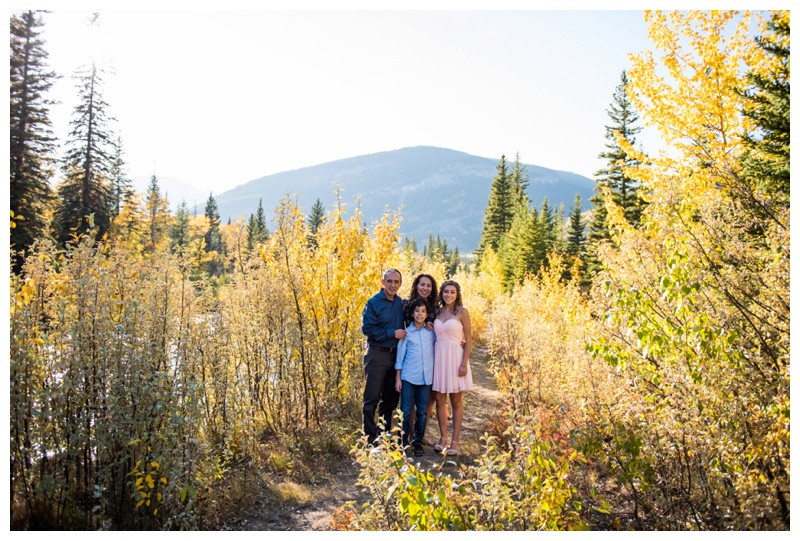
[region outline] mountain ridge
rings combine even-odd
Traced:
[[[451,248],[457,246],[462,253],[474,250],[478,246],[486,204],[499,159],[485,158],[446,148],[427,146],[414,146],[347,158],[264,176],[237,186],[215,197],[223,223],[255,212],[260,198],[266,213],[270,215],[281,199],[289,194],[307,213],[318,197],[328,211],[336,204],[336,190],[350,209],[358,197],[358,206],[367,225],[377,221],[385,210],[400,210],[402,235],[416,238],[420,247],[426,242],[430,234],[439,235]],[[595,185],[592,180],[574,173],[546,168],[531,164],[524,164],[529,177],[528,196],[538,209],[545,196],[553,209],[563,202],[567,215],[577,192],[586,210]]]

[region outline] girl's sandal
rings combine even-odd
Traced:
[[[459,453],[458,444],[456,441],[455,443],[451,443],[451,445],[447,450],[446,454],[449,456],[457,456]]]
[[[442,452],[447,448],[447,443],[445,438],[440,438],[439,440],[433,447],[436,451],[441,453]]]

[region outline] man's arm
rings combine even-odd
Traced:
[[[394,329],[387,329],[381,326],[377,311],[375,309],[372,303],[367,302],[362,315],[362,333],[367,336],[368,339],[379,342],[394,337]]]

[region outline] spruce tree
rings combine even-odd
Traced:
[[[208,259],[208,272],[210,276],[219,276],[223,270],[222,261],[222,257],[224,249],[222,242],[220,227],[220,217],[216,201],[212,194],[210,194],[205,207],[205,217],[207,218],[208,228],[204,236],[205,252],[211,256]]]
[[[414,235],[410,239],[407,237],[404,238],[404,246],[403,248],[405,252],[410,252],[417,253],[418,251],[417,243]]]
[[[111,140],[107,125],[110,120],[106,112],[108,105],[102,97],[102,70],[93,61],[91,66],[82,68],[75,74],[79,96],[79,104],[75,107],[62,168],[64,177],[58,188],[58,202],[54,216],[57,241],[64,243],[70,241],[75,233],[83,234],[89,225],[88,216],[93,215],[93,223],[98,229],[97,239],[102,238],[109,227],[112,213],[113,195],[110,179],[113,158],[110,150]]]
[[[554,213],[553,218],[552,234],[553,242],[552,251],[558,253],[563,254],[566,247],[566,233],[567,225],[565,215],[565,210],[563,202],[558,204],[558,206]]]
[[[527,194],[527,190],[529,183],[529,178],[524,165],[520,161],[519,153],[517,152],[512,173],[511,171],[510,177],[513,193],[512,199],[514,205],[520,205],[523,207],[517,207],[527,209],[531,202]]]
[[[514,200],[515,193],[507,171],[506,156],[502,155],[497,167],[497,172],[493,180],[483,222],[481,238],[476,254],[479,262],[482,254],[489,246],[496,252],[503,235],[510,229],[515,209]]]
[[[537,225],[537,213],[535,207],[526,208],[521,205],[516,210],[510,229],[503,237],[498,247],[497,255],[503,270],[503,285],[506,291],[511,292],[515,284],[520,283],[526,275],[535,272],[537,268],[535,257],[536,248],[540,241],[538,237],[540,235]]]
[[[176,210],[174,221],[170,229],[171,248],[173,252],[186,249],[190,240],[190,218],[188,206],[185,200],[183,199]]]
[[[204,236],[205,242],[205,250],[209,252],[213,251],[219,253],[221,252],[221,248],[220,217],[216,201],[212,194],[210,194],[205,207],[205,216],[208,220],[208,228]]]
[[[768,34],[756,38],[757,43],[769,59],[769,69],[761,72],[748,72],[747,77],[750,86],[743,94],[747,100],[743,110],[744,114],[755,122],[757,131],[745,134],[744,139],[747,151],[743,160],[743,175],[767,194],[782,204],[789,205],[790,187],[790,49],[789,43],[790,24],[788,11],[774,11],[767,25]]]
[[[320,199],[317,198],[307,219],[310,232],[308,238],[308,242],[309,246],[314,248],[317,246],[316,235],[317,231],[324,221],[325,215],[324,207]]]
[[[147,247],[150,252],[155,252],[158,248],[162,240],[168,233],[168,227],[169,210],[168,201],[166,195],[162,195],[157,177],[153,174],[146,193],[145,205],[147,216],[148,230],[149,234]]]
[[[576,194],[570,214],[568,222],[567,237],[565,248],[566,257],[565,264],[565,269],[562,278],[566,280],[572,280],[576,261],[579,262],[578,271],[581,277],[585,275],[586,268],[585,249],[585,232],[586,224],[582,215],[582,201],[579,194]]]
[[[458,246],[455,246],[450,256],[450,260],[449,265],[446,271],[446,274],[448,278],[456,274],[458,270],[458,266],[460,262],[460,256]]]
[[[576,194],[570,214],[568,231],[567,236],[566,253],[570,256],[575,257],[580,256],[583,250],[584,242],[584,237],[585,223],[582,214],[582,203],[580,195]]]
[[[124,159],[124,150],[121,137],[118,135],[116,139],[111,142],[112,153],[110,177],[112,188],[112,215],[115,217],[119,215],[123,206],[131,201],[134,193],[132,180],[128,177],[126,169],[126,163]]]
[[[640,224],[643,202],[639,196],[639,184],[624,173],[624,167],[637,167],[640,162],[626,153],[617,140],[618,135],[625,139],[632,147],[636,144],[635,136],[642,128],[636,125],[639,117],[627,95],[626,88],[628,84],[627,73],[623,71],[620,78],[620,83],[615,89],[612,102],[607,112],[612,122],[606,126],[606,151],[599,154],[600,158],[607,160],[607,165],[595,174],[596,194],[589,200],[594,204],[587,241],[587,256],[590,273],[598,269],[597,250],[600,244],[611,240],[602,188],[606,186],[610,189],[614,203],[622,208],[625,219],[632,225],[636,226]]]
[[[10,240],[15,253],[26,252],[34,241],[45,234],[47,227],[46,210],[53,197],[48,181],[53,172],[55,139],[52,134],[48,105],[53,103],[44,96],[57,76],[47,69],[48,54],[41,36],[43,21],[40,12],[27,11],[10,19],[10,194],[9,201],[14,217]],[[14,271],[21,269],[22,258],[14,258]]]
[[[250,251],[259,244],[267,240],[268,236],[268,230],[266,224],[266,219],[263,207],[262,201],[260,198],[256,213],[250,215],[246,229],[247,237],[247,249]]]

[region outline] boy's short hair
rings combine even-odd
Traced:
[[[417,307],[421,306],[425,307],[427,313],[430,313],[431,309],[427,301],[421,297],[417,297],[409,302],[408,309],[408,313],[413,315],[413,314]]]

